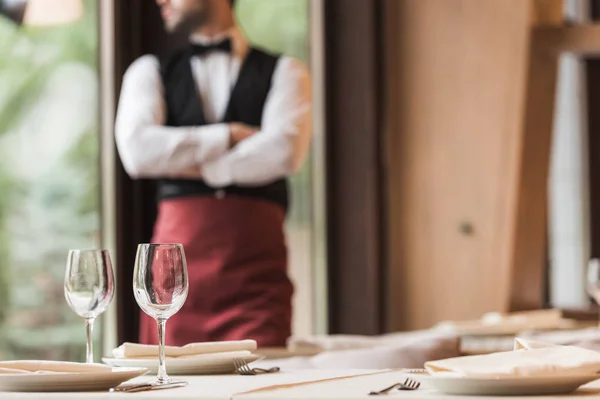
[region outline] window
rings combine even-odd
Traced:
[[[294,315],[294,334],[310,333],[314,330],[313,279],[314,258],[313,246],[315,230],[315,224],[313,220],[313,183],[312,178],[313,168],[312,155],[309,155],[303,169],[291,179],[292,202],[287,225],[287,238],[289,254],[289,266],[291,277],[295,284]],[[309,20],[310,4],[309,0],[238,0],[236,12],[240,26],[252,43],[267,50],[295,57],[310,65],[309,54]]]
[[[0,340],[0,359],[56,359],[82,361],[85,357],[85,332],[83,319],[72,312],[64,300],[63,281],[67,253],[70,248],[96,248],[100,246],[100,207],[98,81],[97,54],[98,50],[97,1],[84,0],[84,16],[75,22],[45,27],[19,27],[6,19],[0,18]],[[100,325],[95,332],[99,338]]]

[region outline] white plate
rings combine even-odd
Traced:
[[[600,374],[590,375],[564,375],[548,377],[493,378],[474,378],[431,376],[427,374],[409,374],[411,377],[425,385],[447,394],[460,395],[529,395],[560,394],[571,393],[577,389],[582,385],[595,380],[600,379]]]
[[[0,374],[0,391],[21,392],[64,392],[87,391],[97,391],[108,390],[117,386],[124,382],[149,372],[149,370],[144,368],[113,368],[112,371],[100,372],[72,373],[42,373],[20,374]]]
[[[166,363],[167,373],[171,375],[190,375],[213,374],[225,374],[234,372],[235,369],[233,363],[234,358],[242,359],[249,363],[257,360],[263,357],[251,353],[248,351],[236,351],[234,352],[227,352],[201,355],[190,357],[167,358]],[[128,367],[137,367],[148,368],[153,373],[157,373],[158,363],[157,358],[102,358],[103,362],[111,366]]]

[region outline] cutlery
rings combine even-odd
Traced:
[[[429,374],[429,373],[426,369],[422,368],[415,368],[413,369],[402,369],[401,371],[405,373],[414,374]]]
[[[403,390],[417,390],[420,386],[420,382],[418,382],[409,378],[405,378],[407,379],[402,383],[397,383],[381,390],[377,391],[373,391],[368,394],[373,396],[386,394],[394,389]]]
[[[176,382],[166,383],[162,384],[152,382],[148,382],[137,384],[121,385],[117,387],[110,390],[112,392],[125,392],[129,393],[145,391],[152,390],[158,390],[186,386],[187,382],[176,381]]]
[[[237,358],[233,358],[233,363],[235,368],[235,372],[239,373],[241,375],[256,375],[260,373],[274,373],[280,371],[280,367],[273,367],[268,369],[258,368],[251,368],[245,360]]]

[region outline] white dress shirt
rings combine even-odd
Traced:
[[[207,124],[203,126],[171,127],[164,126],[166,119],[166,106],[163,95],[164,91],[158,60],[153,56],[144,56],[135,61],[124,75],[115,128],[116,142],[123,165],[131,178],[159,178],[169,177],[202,178],[209,186],[222,187],[233,184],[250,186],[265,184],[287,176],[299,170],[309,148],[312,127],[310,78],[307,68],[300,61],[284,56],[279,58],[273,76],[271,88],[264,106],[260,131],[231,148],[228,125],[220,122],[225,114],[231,92],[249,48],[248,42],[236,27],[229,32],[218,37],[191,36],[191,41],[203,44],[220,41],[228,35],[232,40],[232,54],[216,51],[200,56],[192,56],[191,66]]]

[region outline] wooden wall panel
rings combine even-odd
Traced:
[[[400,0],[386,2],[386,78],[390,79],[386,95],[388,223],[387,330],[426,328],[440,320],[474,318],[488,311],[506,311],[512,308],[534,308],[543,305],[542,274],[545,258],[545,215],[546,187],[556,64],[555,58],[534,52],[530,42],[531,28],[542,20],[550,22],[560,17],[562,8],[560,1],[490,0]]]

